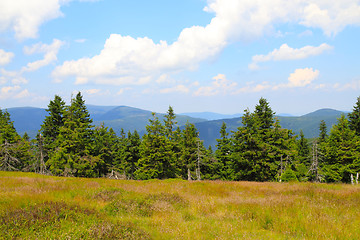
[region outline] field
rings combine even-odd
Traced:
[[[134,181],[99,179],[64,178],[38,175],[31,173],[0,172],[0,239],[360,239],[360,186],[338,184],[288,183],[226,182],[220,181],[189,181],[175,180]]]

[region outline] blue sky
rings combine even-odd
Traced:
[[[24,106],[46,107],[56,93],[68,102],[74,93],[81,91],[87,104],[118,106],[125,105],[165,113],[171,104],[176,113],[209,111],[227,114],[243,112],[246,108],[252,109],[261,96],[266,98],[275,112],[299,115],[323,108],[333,108],[350,112],[360,94],[360,0],[297,0],[293,1],[279,0],[155,0],[151,1],[139,0],[77,0],[0,0],[0,108]]]

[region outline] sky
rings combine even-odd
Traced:
[[[248,108],[252,110],[261,97],[266,98],[275,113],[300,115],[324,108],[351,111],[360,93],[360,0],[180,0],[0,0],[0,109],[29,106],[46,108],[55,95],[60,95],[68,104],[73,95],[80,91],[87,104],[110,106],[129,106],[164,113],[171,105],[176,113],[209,111],[225,114],[241,113]]]

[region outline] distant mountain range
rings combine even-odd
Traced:
[[[229,115],[231,114],[225,115],[227,114],[222,114],[211,112],[191,112],[187,113],[181,113],[180,115],[190,116],[191,117],[196,118],[200,118],[208,120],[215,120],[224,119],[237,118],[242,116],[242,114],[235,114]]]
[[[96,126],[104,123],[105,126],[113,128],[117,134],[123,128],[125,132],[137,130],[141,136],[144,134],[150,118],[152,118],[152,112],[146,110],[125,106],[103,106],[87,105],[87,108]],[[227,124],[228,132],[235,131],[241,124],[241,114],[227,115],[208,112],[200,113],[187,113],[177,114],[177,124],[181,129],[187,122],[194,123],[200,134],[200,136],[206,146],[216,146],[216,139],[220,138],[219,132],[223,121]],[[295,134],[299,134],[300,130],[303,130],[305,137],[310,138],[317,137],[319,132],[319,125],[321,120],[325,121],[330,132],[331,127],[337,120],[344,112],[332,109],[321,109],[314,112],[301,116],[296,117],[292,116],[277,116],[283,128],[292,129]],[[23,135],[26,131],[31,138],[35,137],[47,114],[46,109],[30,107],[18,107],[6,109],[10,114],[11,118],[18,133]],[[156,114],[162,122],[164,118],[164,114],[158,113]]]
[[[306,138],[313,138],[318,137],[319,133],[319,125],[322,119],[326,122],[328,133],[332,126],[337,123],[337,119],[343,114],[347,114],[344,112],[332,109],[321,109],[316,111],[302,116],[294,117],[280,116],[276,116],[278,119],[282,128],[291,129],[295,134],[299,134],[302,129]],[[236,131],[238,127],[242,125],[242,118],[235,118],[231,119],[225,119],[195,123],[196,128],[199,130],[200,139],[204,140],[204,144],[208,146],[209,145],[216,146],[216,139],[220,138],[220,129],[223,122],[226,122],[228,132]]]

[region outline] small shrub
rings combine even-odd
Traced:
[[[283,174],[282,173],[281,178],[282,182],[298,182],[298,180],[295,173],[291,168],[287,168]]]

